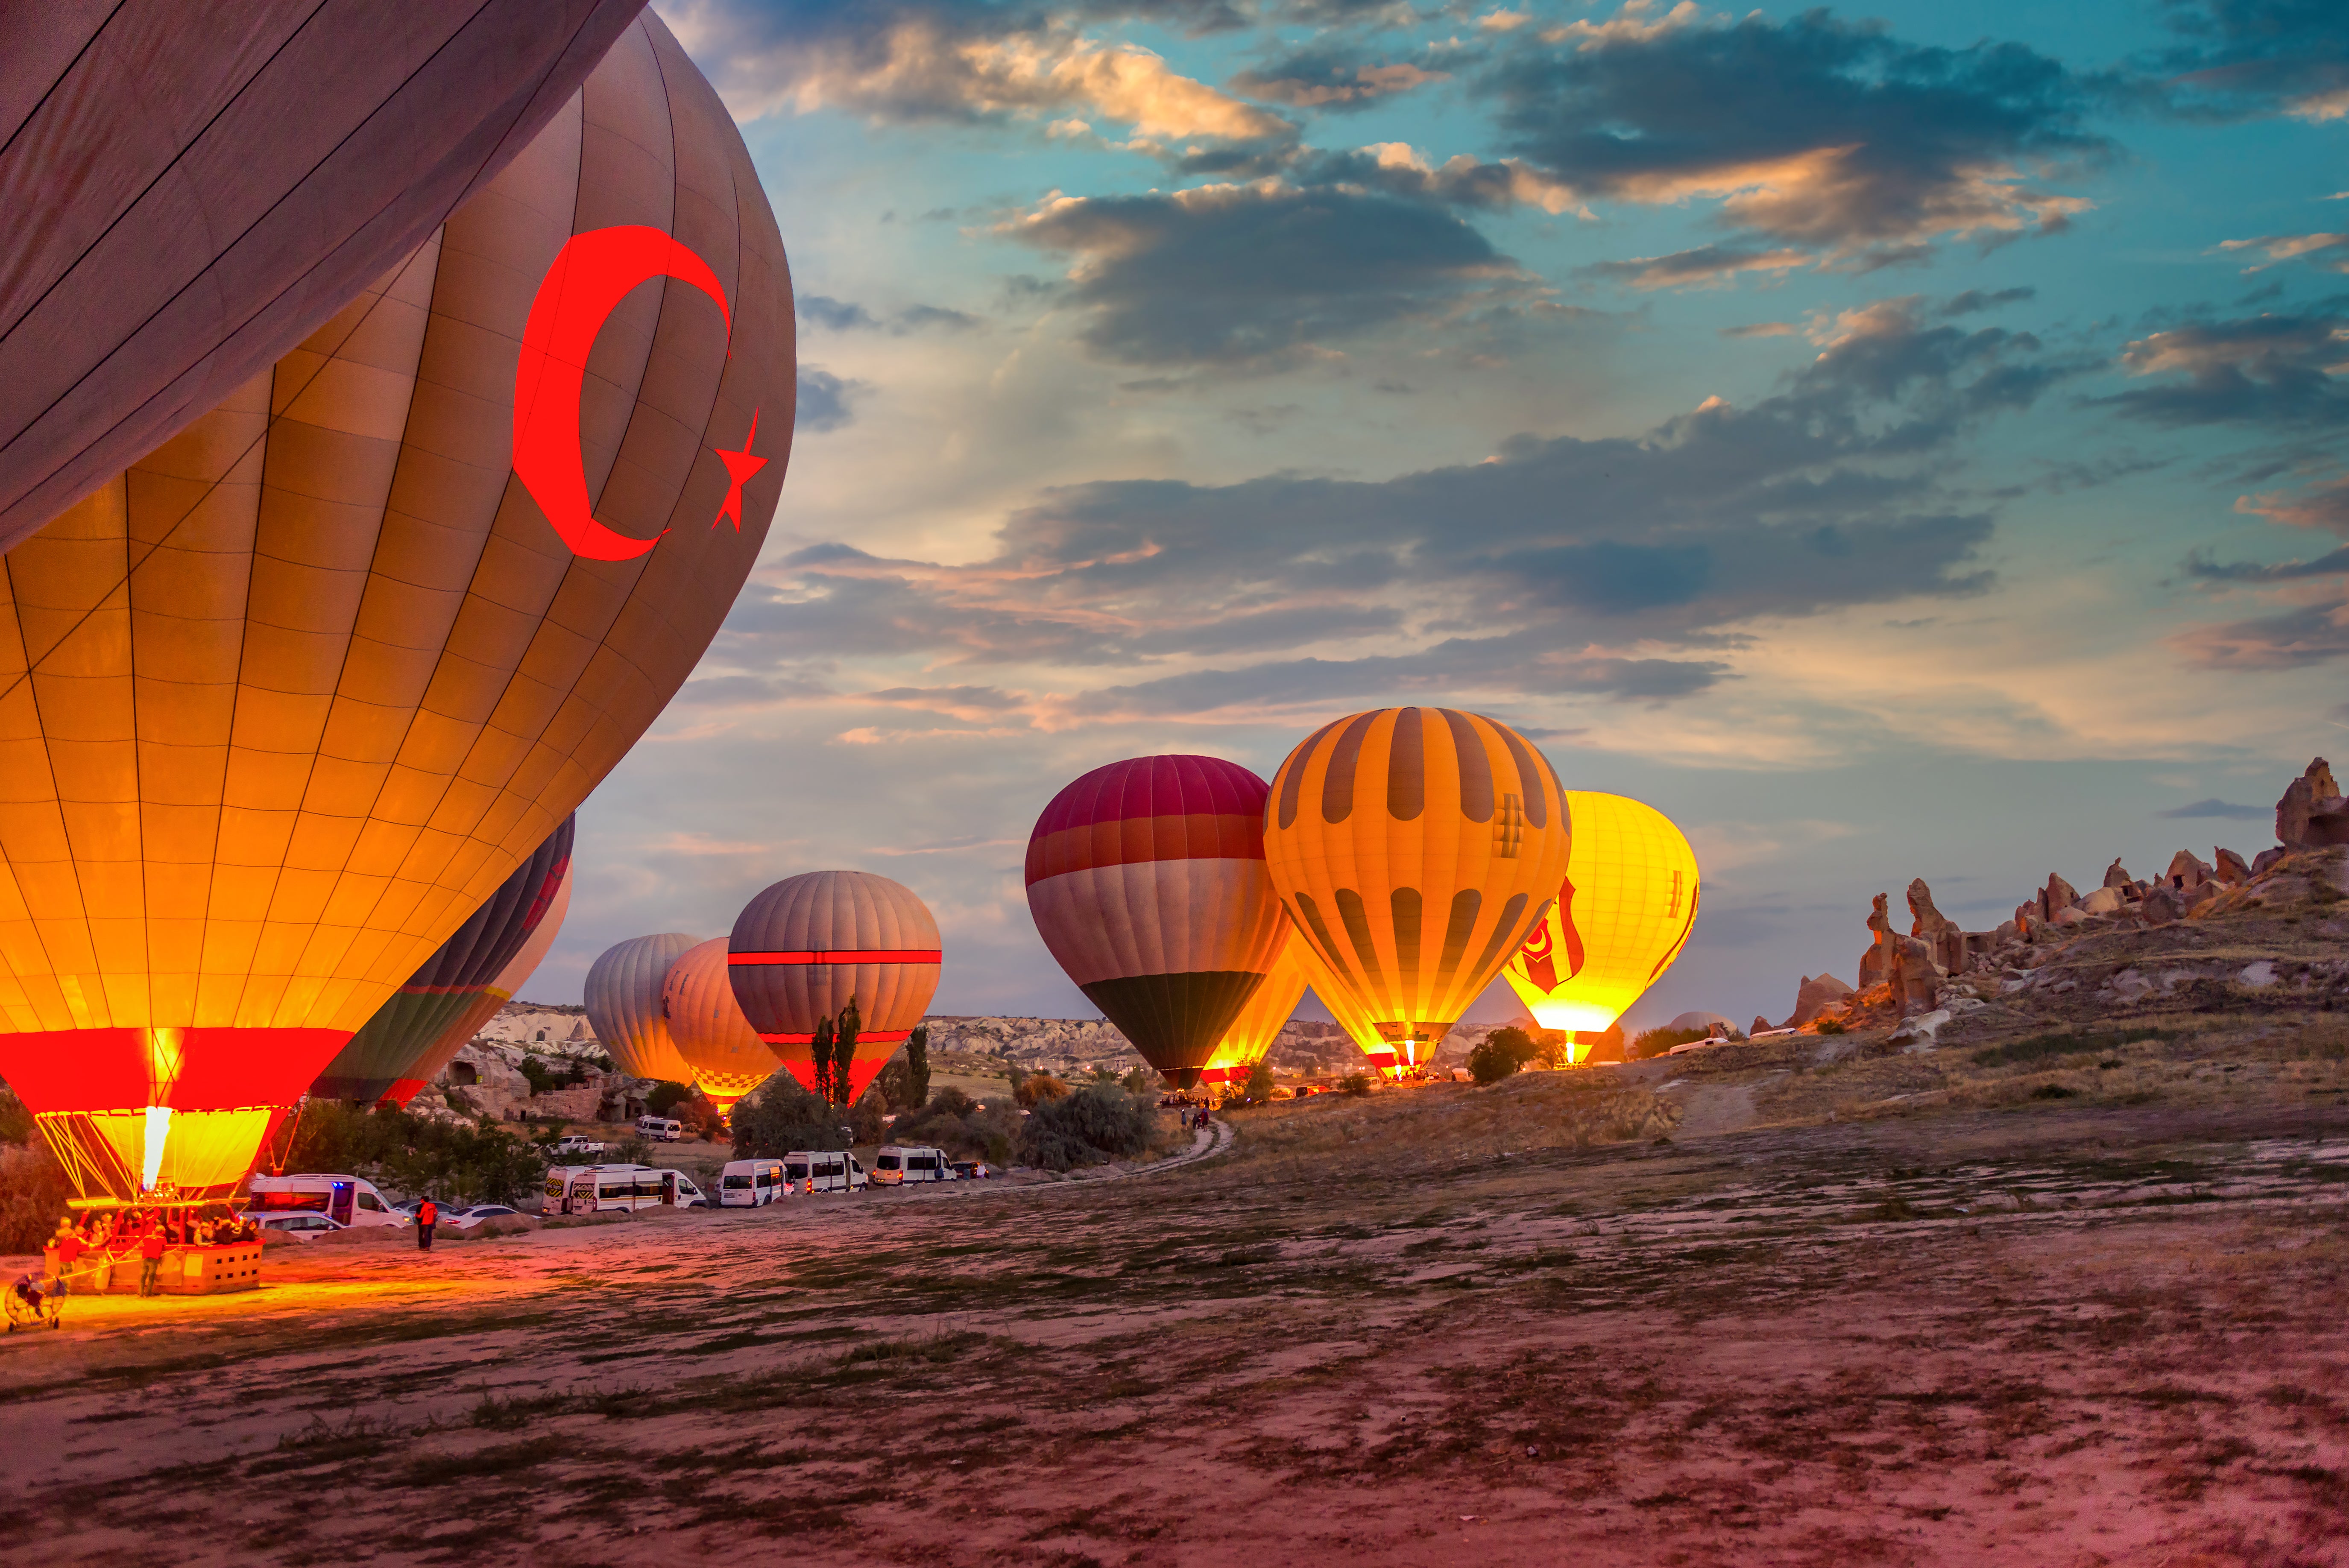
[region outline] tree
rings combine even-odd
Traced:
[[[1119,1081],[1128,1092],[1138,1095],[1154,1095],[1158,1092],[1163,1081],[1157,1070],[1144,1064],[1128,1070]]]
[[[1059,1078],[1040,1071],[1016,1082],[1015,1098],[1021,1109],[1032,1109],[1040,1105],[1068,1098],[1071,1093],[1070,1086]]]
[[[1244,1089],[1245,1098],[1252,1101],[1268,1102],[1273,1098],[1274,1074],[1268,1059],[1260,1058],[1251,1068]]]
[[[874,1079],[874,1090],[885,1099],[893,1110],[904,1112],[912,1107],[911,1073],[901,1053],[887,1061]]]
[[[647,1095],[646,1102],[647,1114],[666,1118],[675,1107],[692,1097],[695,1091],[688,1086],[672,1081],[664,1080],[656,1084]]]
[[[752,1095],[737,1103],[732,1117],[733,1145],[736,1155],[742,1158],[775,1158],[795,1150],[830,1150],[845,1147],[838,1119],[825,1100],[802,1088],[788,1073],[778,1073]]]
[[[1047,1170],[1061,1171],[1143,1152],[1148,1148],[1153,1111],[1143,1101],[1115,1087],[1099,1084],[1039,1103],[1022,1129],[1019,1148],[1022,1161]]]
[[[930,1069],[927,1050],[927,1026],[924,1025],[914,1028],[909,1035],[905,1046],[905,1061],[908,1072],[910,1091],[908,1109],[918,1109],[927,1103],[929,1095]]]
[[[850,1104],[854,1084],[853,1066],[854,1052],[861,1027],[861,1015],[853,994],[842,1009],[835,1026],[833,1049],[832,1098],[834,1103],[844,1108]]]
[[[1537,1055],[1539,1048],[1526,1032],[1513,1026],[1496,1030],[1471,1051],[1468,1060],[1469,1072],[1479,1085],[1490,1085],[1515,1074]]]
[[[811,1043],[815,1095],[828,1104],[833,1100],[832,1045],[833,1031],[833,1020],[828,1015],[819,1018]]]

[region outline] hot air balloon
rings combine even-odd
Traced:
[[[310,1088],[311,1095],[367,1104],[390,1097],[404,1105],[424,1080],[412,1069],[452,1022],[466,1014],[528,940],[549,911],[569,872],[576,816],[567,818],[463,924],[424,962],[346,1045]]]
[[[559,933],[570,905],[575,862],[567,866],[547,908],[513,957],[415,1057],[384,1097],[389,1103],[404,1109],[416,1094],[440,1074],[518,992],[543,961]]]
[[[672,964],[700,940],[684,934],[671,933],[630,938],[606,950],[591,966],[585,983],[584,999],[591,1028],[622,1071],[632,1077],[692,1085],[695,1077],[672,1039],[661,1006],[663,982]]]
[[[1296,961],[1295,951],[1300,944],[1292,938],[1283,944],[1263,984],[1255,991],[1219,1041],[1198,1081],[1205,1083],[1244,1082],[1296,1012],[1307,985],[1306,975]]]
[[[1265,832],[1267,868],[1298,933],[1348,998],[1363,1010],[1408,1067],[1423,1061],[1544,914],[1565,871],[1572,832],[1564,793],[1545,758],[1510,727],[1485,717],[1446,708],[1399,707],[1354,715],[1322,728],[1291,752],[1274,779]]]
[[[819,1020],[838,1017],[853,998],[862,1023],[850,1061],[847,1099],[854,1103],[923,1017],[938,982],[942,959],[940,934],[930,911],[912,891],[885,877],[856,871],[824,871],[796,875],[762,890],[740,913],[729,939],[729,977],[743,1015],[803,1086],[814,1091],[818,1082],[811,1047]]]
[[[1543,1026],[1569,1032],[1573,1060],[1583,1061],[1599,1038],[1677,957],[1693,927],[1700,891],[1697,861],[1689,842],[1667,817],[1640,801],[1610,793],[1568,791],[1574,830],[1568,863],[1552,908],[1504,969],[1508,982]]]
[[[791,302],[779,237],[732,120],[655,16],[644,15],[535,140],[414,254],[268,372],[10,552],[0,593],[0,749],[12,794],[0,818],[0,1073],[32,1109],[86,1199],[226,1193],[274,1116],[614,767],[691,671],[755,558],[777,498],[794,392]]]
[[[721,1114],[771,1077],[779,1066],[779,1053],[762,1040],[739,1006],[729,975],[728,939],[720,937],[699,943],[678,957],[664,975],[660,1009],[670,1038],[703,1093]]]
[[[1399,1070],[1402,1064],[1399,1044],[1381,1036],[1378,1021],[1366,1004],[1358,1001],[1303,938],[1291,936],[1290,957],[1308,979],[1309,987],[1373,1068],[1382,1071]]]
[[[371,281],[398,262],[538,135],[636,15],[643,0],[478,0],[460,6],[327,0],[296,5],[34,5],[9,8],[0,83],[0,550],[14,544],[222,400],[320,326]]]
[[[1148,1061],[1179,1089],[1193,1087],[1233,1020],[1269,972],[1283,936],[1282,915],[1265,874],[1262,822],[1266,786],[1245,768],[1216,758],[1173,755],[1130,759],[1094,769],[1064,788],[1044,810],[1030,836],[1026,862],[1027,893],[1037,928],[1060,965]]]

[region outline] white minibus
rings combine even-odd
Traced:
[[[784,1180],[803,1191],[852,1191],[864,1189],[869,1181],[866,1171],[854,1155],[842,1151],[792,1151],[783,1156]]]
[[[648,1141],[680,1141],[685,1136],[682,1121],[677,1119],[649,1115],[637,1118],[636,1125],[637,1136]]]
[[[544,1212],[569,1214],[592,1214],[602,1211],[664,1206],[707,1207],[709,1202],[688,1176],[674,1169],[608,1164],[594,1166],[554,1167],[547,1171],[544,1187]]]
[[[766,1205],[783,1193],[784,1164],[781,1160],[730,1161],[722,1168],[719,1205],[729,1207]]]
[[[252,1179],[245,1211],[257,1221],[270,1216],[307,1212],[324,1214],[345,1226],[398,1225],[409,1224],[410,1217],[395,1210],[370,1181],[348,1175],[305,1173],[282,1176],[256,1176]]]
[[[889,1184],[949,1181],[958,1179],[945,1150],[932,1146],[890,1146],[879,1149],[872,1179],[875,1183]]]

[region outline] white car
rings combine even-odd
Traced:
[[[460,1229],[469,1230],[488,1221],[520,1217],[520,1212],[507,1205],[491,1203],[478,1205],[462,1211],[443,1211],[440,1222]]]
[[[597,1154],[606,1152],[606,1143],[576,1134],[566,1136],[552,1146],[552,1152],[556,1155]]]
[[[346,1230],[349,1227],[323,1213],[306,1212],[260,1216],[257,1222],[260,1230],[287,1234],[304,1241],[313,1240],[321,1234]]]

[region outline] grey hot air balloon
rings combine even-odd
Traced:
[[[585,979],[584,998],[591,1028],[622,1070],[633,1077],[693,1084],[693,1070],[678,1052],[662,1012],[662,983],[671,965],[701,939],[680,933],[667,933],[627,939],[605,951],[592,965]]]

